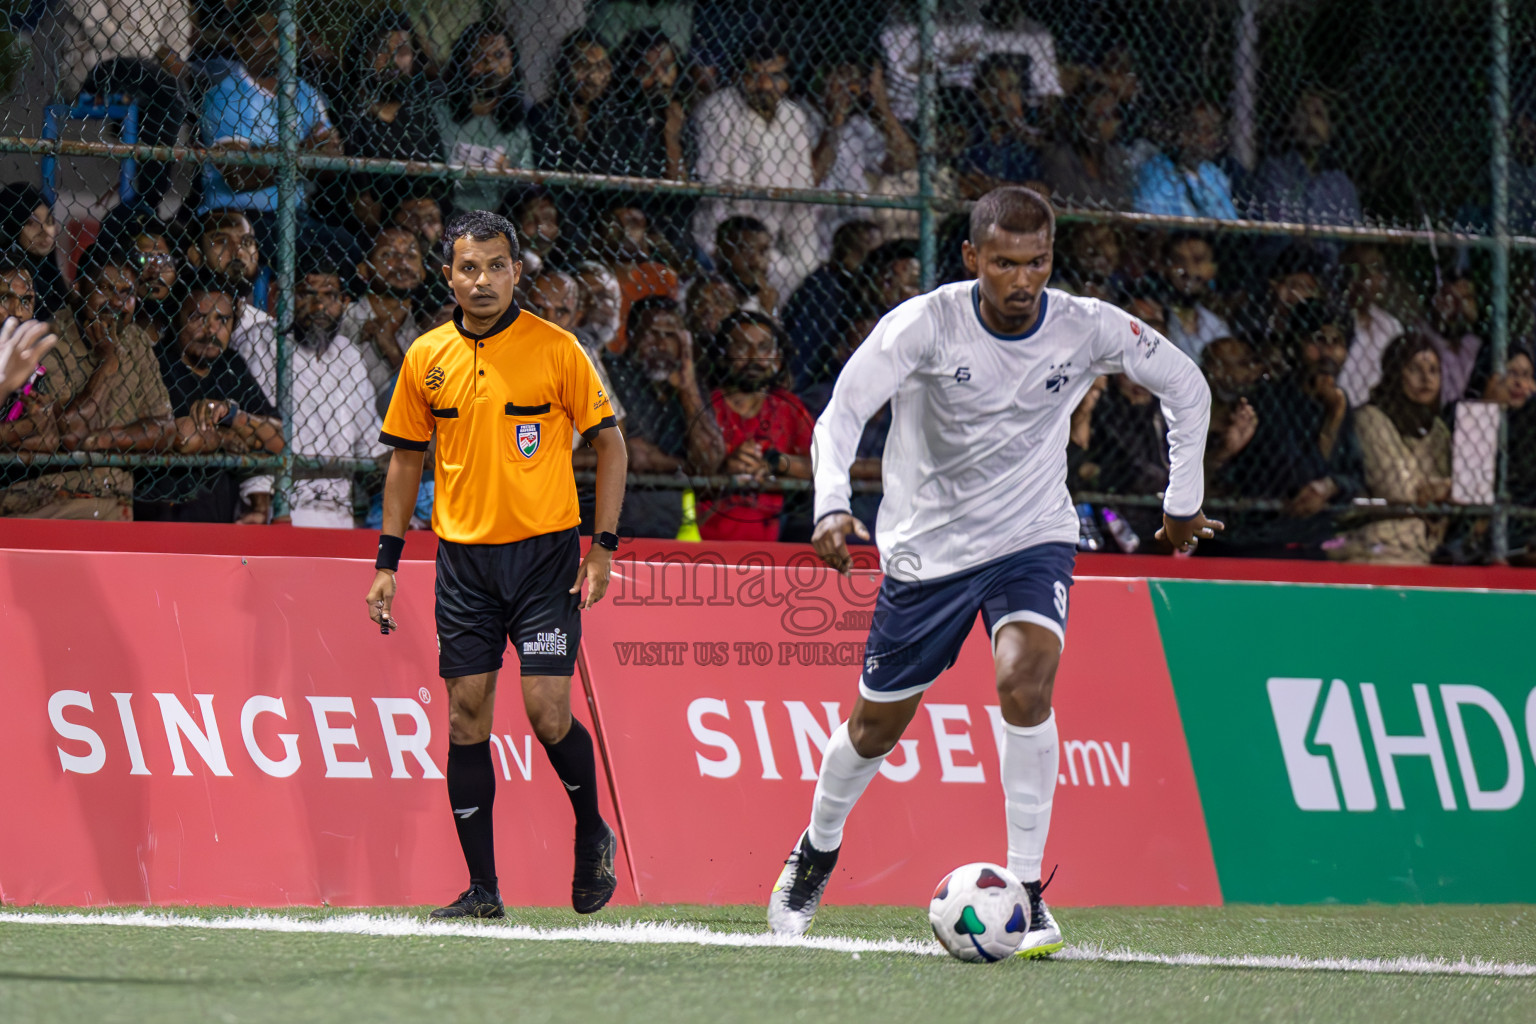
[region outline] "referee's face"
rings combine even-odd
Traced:
[[[455,241],[453,264],[443,269],[458,305],[464,312],[465,325],[478,333],[496,322],[510,308],[523,264],[512,257],[509,242],[505,237],[498,236],[485,242],[466,237]]]

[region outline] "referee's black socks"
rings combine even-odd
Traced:
[[[473,884],[481,885],[492,893],[498,892],[494,856],[492,807],[495,793],[495,782],[489,740],[471,744],[449,744],[446,779],[457,832]]]
[[[593,836],[601,829],[602,821],[599,810],[597,777],[593,742],[589,733],[581,723],[573,717],[567,735],[557,743],[544,745],[550,761],[568,793],[576,817],[576,833],[578,840]]]

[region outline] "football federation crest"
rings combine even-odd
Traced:
[[[431,390],[436,390],[441,387],[445,380],[445,374],[441,367],[433,367],[427,375],[424,382],[426,387]]]
[[[525,458],[531,458],[538,450],[540,443],[540,424],[518,424],[516,428],[516,441],[518,449]]]

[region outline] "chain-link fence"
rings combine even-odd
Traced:
[[[7,311],[52,316],[63,340],[37,379],[0,414],[1,514],[377,524],[385,453],[376,436],[406,348],[453,315],[437,245],[454,210],[500,210],[517,227],[524,263],[519,303],[576,334],[607,378],[631,447],[624,529],[640,535],[804,539],[810,535],[809,432],[843,364],[886,310],[928,288],[967,277],[960,255],[968,201],[1004,182],[1048,192],[1059,209],[1054,286],[1124,306],[1203,365],[1214,392],[1207,503],[1230,527],[1213,552],[1407,562],[1519,559],[1536,522],[1536,408],[1530,348],[1536,208],[1536,11],[1501,0],[910,0],[890,6],[844,0],[489,0],[479,6],[433,0],[40,0],[11,10],[0,65],[11,91],[0,130],[0,249]],[[1169,460],[1159,404],[1125,377],[1096,385],[1073,419],[1069,457],[1086,547],[1151,550]],[[856,514],[874,520],[888,411],[869,424],[854,468]],[[592,452],[572,453],[589,510]],[[417,512],[430,519],[430,482]]]

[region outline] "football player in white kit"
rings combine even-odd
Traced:
[[[850,514],[850,469],[865,422],[889,400],[892,408],[876,534],[883,572],[854,709],[825,748],[808,827],[796,842],[770,898],[767,917],[774,933],[799,936],[809,928],[833,870],[849,813],[915,714],[924,691],[953,663],[979,611],[991,636],[1004,731],[1001,765],[1008,833],[1008,866],[1030,891],[1031,923],[1019,955],[1044,957],[1064,947],[1062,932],[1042,900],[1041,868],[1058,768],[1057,728],[1051,705],[1053,681],[1062,650],[1079,524],[1066,484],[1069,418],[1098,375],[1123,373],[1159,397],[1168,428],[1170,471],[1159,538],[1186,552],[1223,526],[1203,516],[1203,455],[1209,418],[1210,392],[1196,364],[1147,325],[1110,304],[1046,288],[1052,269],[1054,215],[1048,200],[1026,188],[1006,187],[989,192],[975,204],[962,256],[977,280],[944,285],[892,309],[847,362],[812,436],[817,523],[812,544],[828,566],[849,572],[848,534],[868,539],[868,529]]]

